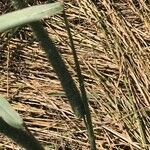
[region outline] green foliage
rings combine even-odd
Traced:
[[[83,118],[88,131],[89,137],[91,144],[91,149],[96,150],[96,146],[95,142],[93,129],[91,119],[90,111],[88,105],[88,101],[85,90],[81,72],[78,60],[73,43],[66,16],[64,10],[64,16],[73,52],[77,69],[77,74],[79,79],[80,85],[80,91],[79,91],[66,66],[55,45],[51,39],[48,34],[44,29],[40,21],[37,21],[45,17],[47,17],[59,13],[63,10],[63,4],[59,2],[50,4],[35,6],[28,8],[24,8],[27,4],[22,0],[14,0],[15,7],[18,9],[23,9],[16,11],[0,16],[0,32],[2,32],[20,25],[29,24],[33,30],[33,31],[40,43],[55,71],[60,81],[72,108],[77,117]],[[5,134],[21,145],[29,150],[37,149],[42,150],[42,147],[29,131],[27,133],[23,128],[23,122],[19,115],[14,111],[6,100],[2,99],[0,106],[1,110],[0,114],[3,120],[0,120],[1,123],[0,130]],[[7,132],[7,130],[3,130],[6,126],[11,132]],[[30,142],[26,142],[26,138],[30,139]]]
[[[21,117],[19,115],[11,106],[5,98],[3,98],[0,94],[0,116],[6,123],[15,128],[23,128],[23,121]]]
[[[19,10],[0,16],[0,32],[3,32],[7,30],[15,27],[18,26],[28,23],[36,21],[42,19],[42,18],[51,16],[59,13],[63,10],[63,6],[62,3],[58,2],[55,3],[42,5],[34,6],[22,9],[23,10]]]
[[[44,150],[44,149],[40,144],[34,137],[26,127],[22,119],[19,115],[11,106],[5,98],[3,98],[0,94],[0,132],[2,132],[3,133],[28,150],[35,150],[33,149],[40,150]]]
[[[4,99],[1,95],[0,97],[0,132],[4,133],[6,135],[10,138],[12,139],[20,145],[28,150],[45,150],[30,132],[27,128],[23,122],[22,118],[19,115],[11,106],[6,99]],[[27,23],[33,22],[41,19],[44,17],[46,17],[51,16],[60,12],[63,10],[63,6],[62,3],[57,2],[57,3],[43,5],[35,6],[16,11],[0,16],[0,32],[3,32],[9,29],[11,29],[17,26],[23,25]]]

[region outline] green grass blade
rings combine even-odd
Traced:
[[[63,4],[59,2],[56,2],[56,3],[41,5],[29,7],[21,10],[19,10],[0,16],[0,32],[3,32],[10,29],[15,27],[18,26],[28,23],[36,21],[41,19],[45,17],[47,17],[60,13],[63,9]]]
[[[63,11],[64,19],[66,26],[66,27],[70,41],[70,43],[73,55],[76,68],[77,72],[78,80],[79,80],[80,90],[82,96],[82,100],[81,98],[83,105],[86,115],[82,118],[84,118],[84,122],[86,126],[89,137],[90,142],[91,146],[91,150],[96,150],[96,146],[94,132],[92,124],[92,121],[89,107],[88,103],[88,99],[84,84],[83,76],[82,75],[81,70],[78,59],[76,50],[74,44],[73,39],[71,33],[71,32],[65,11]]]
[[[3,98],[0,94],[0,116],[6,123],[15,128],[23,128],[23,121],[21,117],[19,115],[12,107],[5,98]]]

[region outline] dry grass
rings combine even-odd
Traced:
[[[130,0],[124,1],[120,0],[111,2],[110,0],[94,0],[76,0],[74,1],[66,0],[65,3],[70,25],[85,81],[87,92],[89,96],[97,147],[98,150],[108,149],[111,150],[125,150],[150,149],[150,94],[150,22],[149,18],[150,14],[150,1],[138,0],[140,1]],[[21,115],[29,128],[40,141],[49,149],[89,149],[88,139],[83,122],[74,116],[58,80],[43,51],[42,51],[29,28],[24,28],[6,43],[0,50],[0,93],[9,98],[14,107]],[[61,16],[56,16],[50,19],[46,19],[43,24],[56,43],[70,71],[77,83],[76,73],[70,48],[68,44],[69,40],[65,28],[64,22]],[[0,149],[18,149],[20,148],[1,134],[1,138]],[[1,34],[1,41],[3,45],[6,41],[8,34]],[[0,3],[1,13],[9,7],[1,7],[5,5]]]

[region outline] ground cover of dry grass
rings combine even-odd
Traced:
[[[90,102],[90,106],[98,150],[120,150],[126,150],[150,149],[150,94],[150,1],[148,0],[129,0],[125,1],[121,0],[94,0],[73,0],[75,1],[65,0],[65,5],[75,45],[84,77],[86,88]],[[90,149],[87,135],[83,121],[76,118],[73,113],[53,69],[49,63],[44,53],[35,38],[30,28],[25,27],[8,40],[11,35],[5,33],[0,36],[0,67],[0,93],[6,96],[10,102],[23,118],[28,127],[47,149],[69,149],[73,150],[82,149]],[[60,15],[45,20],[43,24],[55,42],[71,74],[78,85],[75,68],[71,51],[69,46],[69,42],[63,19]],[[2,135],[0,137],[0,149],[21,149],[3,135]],[[0,8],[1,14],[10,11],[12,8],[9,1],[0,1]],[[45,1],[37,1],[44,3]]]

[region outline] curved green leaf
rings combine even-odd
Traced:
[[[0,116],[6,123],[15,128],[23,128],[23,121],[21,117],[19,115],[12,107],[7,100],[0,95]]]
[[[5,14],[1,16],[0,17],[0,32],[3,32],[14,27],[28,23],[32,22],[37,21],[45,17],[47,17],[60,13],[62,10],[63,12],[63,4],[61,2],[57,2],[55,3],[47,4],[35,6],[30,7],[20,10],[15,11],[10,13]]]

